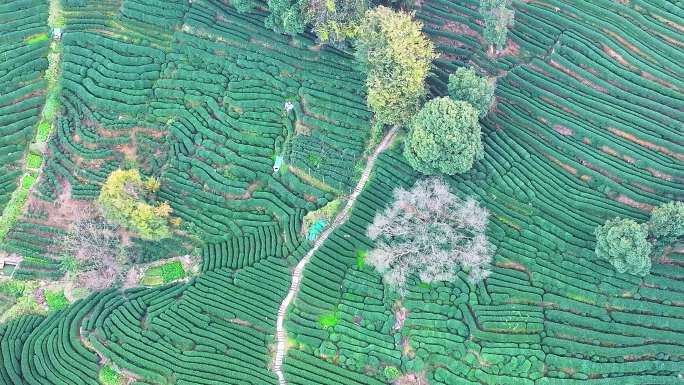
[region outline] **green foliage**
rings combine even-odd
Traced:
[[[44,120],[41,120],[37,127],[37,132],[35,140],[37,142],[43,142],[47,141],[52,130],[51,125],[48,121]]]
[[[27,173],[22,176],[19,186],[13,193],[0,218],[0,241],[4,238],[16,221],[21,212],[28,197],[29,190],[37,178],[35,174],[31,173]]]
[[[647,224],[649,233],[660,247],[665,246],[673,242],[678,238],[684,236],[684,202],[678,202],[672,201],[659,206],[652,211],[650,219]]]
[[[322,315],[319,319],[319,323],[322,328],[325,329],[331,328],[337,325],[339,321],[339,315],[336,311],[335,313],[331,313]]]
[[[142,284],[149,286],[154,286],[171,282],[185,277],[186,273],[181,262],[179,261],[173,261],[147,269],[141,281]]]
[[[509,27],[513,26],[514,20],[514,10],[510,9],[511,4],[511,0],[480,0],[480,4],[479,11],[484,20],[485,26],[483,33],[485,40],[491,45],[496,47],[497,51],[503,49],[506,44],[507,35]]]
[[[425,94],[424,82],[432,60],[437,57],[432,44],[421,32],[422,24],[413,20],[410,14],[395,11],[383,6],[379,6],[366,12],[358,34],[356,56],[367,73],[367,104],[375,114],[376,120],[384,124],[403,124],[417,111]]]
[[[62,255],[60,259],[60,270],[65,273],[75,274],[81,270],[81,265],[78,260],[74,256],[70,255]]]
[[[458,69],[449,76],[448,87],[449,94],[452,99],[458,101],[465,101],[471,104],[479,113],[479,117],[484,117],[490,109],[492,103],[495,88],[494,83],[485,77],[479,76],[473,68],[463,68]]]
[[[640,224],[630,219],[616,219],[608,220],[604,225],[596,227],[595,232],[597,242],[595,252],[598,257],[607,260],[615,267],[618,272],[642,276],[649,273],[651,266],[650,254],[652,247],[647,239],[648,233],[648,226],[645,224]]]
[[[386,366],[383,371],[384,376],[386,380],[390,382],[395,380],[399,378],[401,376],[401,372],[400,371],[397,367],[393,366]]]
[[[265,22],[266,27],[280,33],[285,33],[293,35],[304,32],[305,23],[298,4],[299,3],[288,0],[268,0],[267,3],[270,13],[266,19]]]
[[[27,37],[24,41],[27,45],[30,45],[49,40],[49,37],[47,33],[41,33],[39,34]]]
[[[59,290],[55,291],[45,290],[45,300],[47,304],[49,311],[57,311],[67,307],[69,303],[64,294],[63,290]]]
[[[36,169],[40,168],[42,164],[42,156],[38,154],[33,153],[29,153],[26,158],[26,166],[27,168]]]
[[[119,385],[121,382],[121,377],[115,369],[110,366],[103,366],[98,374],[98,378],[101,384],[106,385]]]
[[[419,172],[430,175],[442,173],[450,175],[462,173],[469,170],[475,161],[483,157],[483,149],[481,141],[481,134],[477,111],[468,102],[454,101],[446,97],[439,97],[428,102],[410,121],[408,134],[405,140],[404,154],[410,165]]]
[[[359,270],[363,269],[365,265],[365,260],[368,253],[367,250],[356,250],[355,257],[356,265]]]
[[[232,6],[240,13],[245,13],[249,12],[253,10],[255,6],[255,2],[252,0],[229,0],[231,6]]]
[[[301,7],[304,17],[305,23],[311,26],[320,41],[337,45],[345,41],[356,37],[362,17],[368,8],[368,2],[365,0],[302,0]]]
[[[144,201],[144,184],[138,170],[115,170],[108,177],[101,189],[98,202],[102,208],[106,218],[110,221],[116,223],[136,232],[142,239],[155,240],[170,237],[170,231],[168,224],[169,215],[172,210],[166,202],[153,206]]]

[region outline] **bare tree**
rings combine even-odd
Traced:
[[[61,256],[61,267],[65,272],[74,276],[81,286],[96,290],[110,286],[120,275],[127,260],[118,227],[107,222],[96,209],[90,209],[77,213],[68,230],[58,244],[58,251]]]
[[[450,192],[448,187],[441,178],[430,178],[419,181],[408,191],[401,188],[394,190],[394,203],[382,213],[377,214],[367,232],[369,237],[375,241],[376,248],[371,251],[365,260],[381,273],[386,284],[395,288],[401,293],[405,292],[406,280],[411,275],[416,273],[423,282],[448,281],[454,278],[456,272],[461,268],[469,273],[469,278],[474,282],[484,279],[488,274],[488,268],[495,249],[488,241],[484,233],[487,225],[488,211],[480,206],[476,200],[471,197],[462,199]]]

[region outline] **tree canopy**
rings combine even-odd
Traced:
[[[356,44],[356,56],[367,72],[367,104],[375,114],[376,120],[384,124],[404,124],[419,109],[421,101],[425,94],[424,83],[432,60],[437,57],[433,45],[421,31],[422,24],[414,20],[410,14],[381,6],[366,11],[360,27]]]
[[[313,31],[321,42],[337,45],[349,39],[356,38],[361,21],[368,7],[368,0],[301,0],[300,6],[304,16],[304,20],[307,25],[311,25]]]
[[[480,0],[480,4],[479,11],[484,20],[485,26],[483,33],[484,38],[490,45],[491,48],[496,47],[497,52],[501,50],[505,47],[507,38],[508,28],[514,25],[514,10],[510,9],[511,4],[511,0]]]
[[[674,241],[678,238],[684,236],[684,202],[676,202],[672,201],[661,205],[655,208],[651,213],[651,217],[647,224],[651,236],[655,239],[657,243],[665,245]]]
[[[647,239],[648,233],[648,228],[646,224],[640,224],[630,219],[616,219],[608,220],[603,226],[598,226],[595,231],[596,239],[596,245],[595,252],[598,257],[607,260],[615,267],[618,272],[642,276],[649,273],[651,266],[651,261],[650,257],[652,246]]]
[[[428,175],[442,173],[452,175],[468,171],[476,160],[480,159],[483,155],[480,126],[478,122],[478,113],[469,103],[462,101],[454,101],[446,97],[441,97],[428,101],[423,107],[410,121],[408,134],[405,140],[404,154],[410,165],[418,171]]]
[[[106,219],[135,232],[143,239],[154,240],[170,237],[170,230],[168,224],[169,215],[173,211],[167,202],[159,203],[154,206],[145,201],[145,185],[153,185],[153,183],[145,183],[137,170],[115,170],[108,177],[102,187],[98,198],[98,202],[102,209]]]
[[[470,103],[478,112],[480,117],[484,117],[488,112],[492,104],[495,87],[493,82],[483,76],[479,76],[473,68],[465,68],[461,67],[449,76],[448,87],[449,96],[454,100],[461,100]]]

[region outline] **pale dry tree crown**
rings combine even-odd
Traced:
[[[463,199],[450,192],[448,185],[440,178],[429,178],[418,181],[410,190],[399,188],[394,191],[394,203],[383,212],[377,214],[367,231],[368,237],[375,241],[375,248],[368,255],[366,261],[382,274],[385,283],[403,293],[406,288],[406,279],[415,273],[423,282],[448,281],[453,280],[458,269],[466,270],[473,283],[485,278],[489,273],[488,268],[495,249],[488,241],[484,233],[486,228],[489,214],[473,197]]]

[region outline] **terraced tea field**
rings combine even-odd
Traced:
[[[168,202],[180,221],[174,238],[157,241],[127,238],[131,265],[191,254],[202,263],[153,287],[128,282],[81,296],[64,293],[73,303],[61,310],[25,315],[0,325],[0,384],[96,385],[104,368],[115,367],[121,384],[146,385],[290,384],[295,385],[682,385],[684,373],[684,245],[680,242],[643,277],[618,273],[608,262],[596,257],[594,229],[616,215],[645,222],[652,207],[684,197],[684,4],[668,0],[514,1],[515,20],[506,49],[495,57],[486,55],[477,1],[424,0],[415,11],[440,54],[429,79],[430,96],[445,95],[448,74],[466,63],[474,63],[497,77],[495,108],[482,121],[485,156],[467,173],[445,179],[455,192],[476,197],[491,212],[487,236],[497,248],[490,277],[475,285],[462,272],[454,282],[414,283],[403,297],[388,289],[363,256],[374,247],[366,232],[375,215],[390,204],[394,189],[411,187],[420,176],[403,159],[401,130],[375,160],[364,75],[350,53],[317,44],[310,35],[285,36],[264,28],[264,5],[245,15],[220,0],[50,0],[11,0],[0,4],[0,234],[0,257],[20,257],[13,279],[62,283],[59,242],[77,212],[91,206],[111,170],[134,167],[160,181],[159,198]],[[293,270],[316,242],[307,240],[303,217],[333,201],[349,199],[350,210],[302,264],[302,274],[293,285]],[[47,119],[44,109],[52,94],[58,97],[59,112]],[[58,81],[51,84],[43,75],[51,64]],[[35,179],[22,199],[22,178]],[[401,377],[387,379],[388,368],[395,368]],[[276,335],[280,308],[283,332]],[[51,28],[60,24],[59,39]]]

